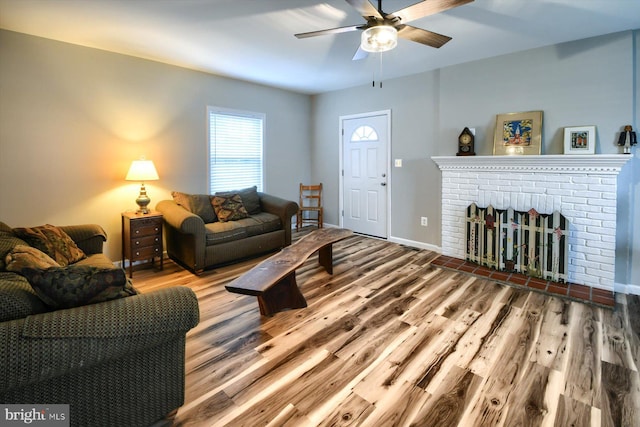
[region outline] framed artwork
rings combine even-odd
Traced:
[[[496,118],[496,124],[494,136],[494,144],[493,155],[540,155],[541,153],[542,111],[525,112],[498,114]]]
[[[564,154],[595,154],[596,136],[596,126],[582,126],[578,127],[564,127]]]

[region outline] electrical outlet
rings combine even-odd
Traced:
[[[426,226],[424,227],[428,226],[428,218],[426,217],[421,217],[421,226]]]

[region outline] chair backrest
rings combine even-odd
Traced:
[[[299,204],[301,208],[308,207],[322,207],[322,183],[315,185],[304,185],[300,182],[300,197]]]

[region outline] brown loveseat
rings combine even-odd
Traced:
[[[7,261],[17,245],[29,245],[4,223],[0,223],[0,379],[0,402],[7,404],[70,404],[70,424],[74,426],[148,426],[184,404],[185,352],[185,334],[198,323],[199,311],[196,296],[188,287],[176,287],[65,309],[52,309],[44,303],[22,273],[7,271]],[[74,268],[97,267],[119,272],[101,250],[107,235],[98,225],[60,227],[87,256],[74,264]]]
[[[169,257],[194,273],[198,273],[208,268],[280,249],[291,244],[291,220],[298,210],[298,203],[256,191],[256,186],[246,189],[217,193],[213,195],[188,194],[173,192],[173,200],[162,200],[155,208],[164,215],[166,247]],[[216,212],[215,202],[219,200],[223,203],[232,201],[236,195],[240,197],[236,204],[242,204],[248,215],[240,219],[223,220]]]

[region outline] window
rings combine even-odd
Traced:
[[[209,187],[211,194],[221,191],[245,188],[256,185],[259,192],[263,190],[263,135],[265,114],[255,113],[208,107],[207,112],[208,121]]]
[[[375,130],[369,126],[365,125],[357,128],[353,133],[351,137],[351,142],[375,141],[378,141],[378,136]]]

